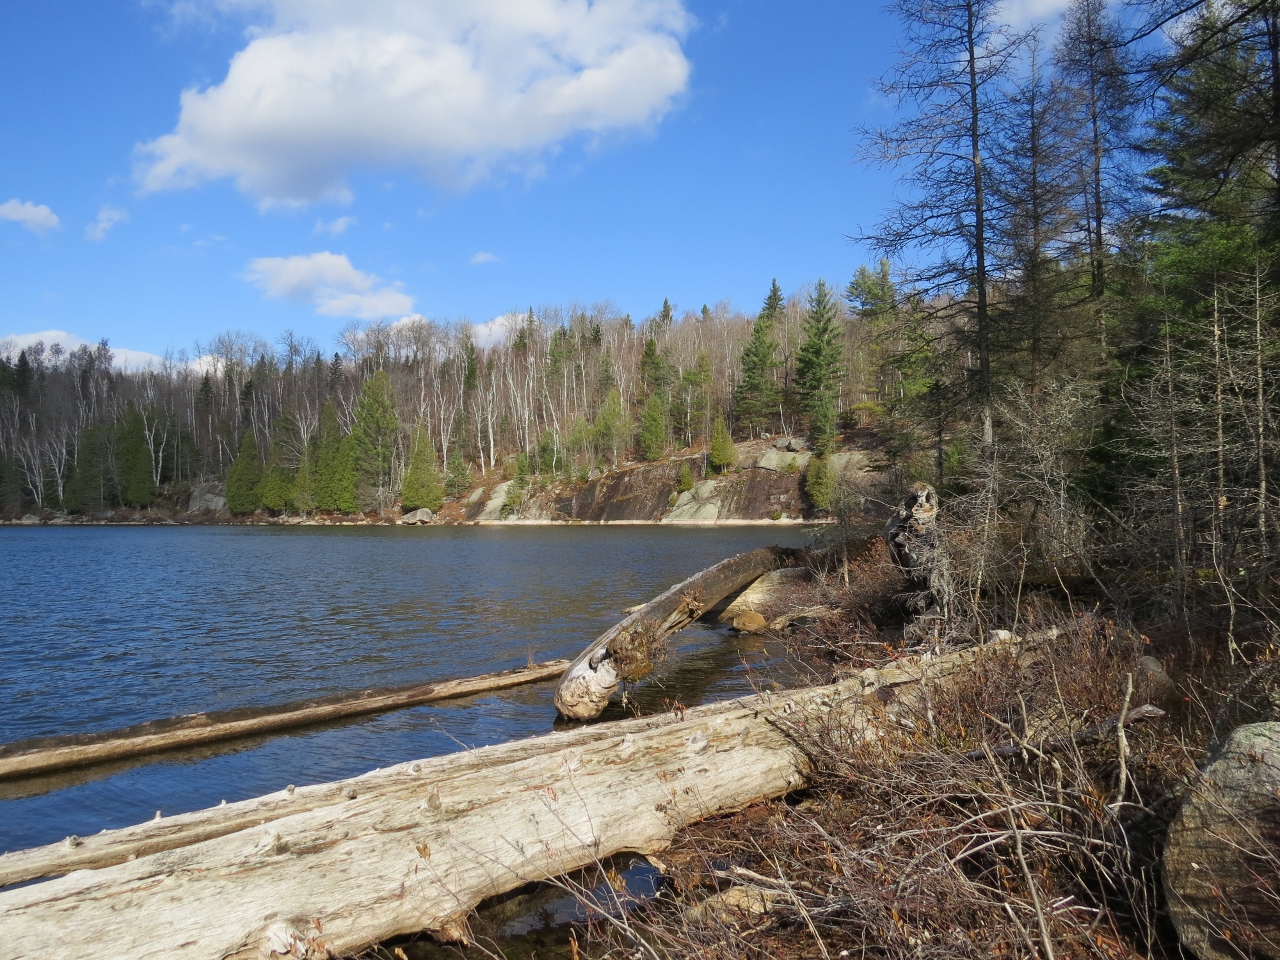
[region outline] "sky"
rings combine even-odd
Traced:
[[[858,129],[892,122],[894,109],[874,89],[895,61],[899,28],[879,3],[751,0],[136,0],[6,3],[0,13],[6,51],[0,66],[0,352],[43,338],[70,347],[107,337],[120,362],[138,364],[167,351],[195,354],[221,331],[245,330],[273,342],[288,329],[330,350],[346,324],[414,316],[479,323],[533,306],[607,300],[639,321],[670,300],[679,313],[722,301],[754,314],[775,277],[787,293],[822,278],[840,288],[871,255],[848,238],[873,226],[894,195],[893,173],[857,164]],[[1010,0],[1011,22],[1054,16],[1063,0]]]

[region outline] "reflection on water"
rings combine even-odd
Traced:
[[[20,528],[0,528],[6,576],[0,584],[0,741],[105,730],[184,713],[272,704],[335,692],[480,674],[522,665],[532,658],[572,657],[631,606],[727,556],[772,543],[802,545],[806,535],[792,526],[700,529],[568,527],[360,528],[144,527]],[[263,738],[172,754],[157,763],[108,767],[0,785],[0,850],[11,850],[190,810],[297,785],[327,781],[403,761],[546,732],[554,721],[549,683]],[[675,657],[634,693],[643,710],[661,709],[663,699],[691,704],[750,692],[746,661],[760,662],[762,651],[744,651],[724,628],[695,625],[677,637]]]

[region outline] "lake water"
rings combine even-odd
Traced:
[[[191,712],[276,704],[329,693],[476,675],[577,653],[630,607],[723,558],[768,544],[803,545],[807,534],[794,527],[510,527],[3,527],[0,534],[0,742],[50,735],[100,731]],[[153,762],[116,764],[30,780],[0,782],[0,851],[14,850],[200,808],[300,785],[339,779],[398,762],[548,732],[555,722],[550,683],[272,736],[168,754]],[[678,635],[674,655],[639,690],[641,708],[658,709],[665,697],[690,705],[749,692],[751,652],[743,653],[727,629],[698,624]]]

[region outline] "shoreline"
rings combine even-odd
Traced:
[[[835,522],[826,518],[809,519],[801,518],[758,519],[736,518],[709,520],[692,519],[670,520],[562,520],[540,519],[450,521],[420,524],[404,524],[389,518],[337,520],[319,520],[294,518],[256,518],[244,520],[221,518],[188,518],[180,517],[123,518],[119,519],[56,517],[52,519],[0,519],[0,527],[142,526],[224,526],[391,527],[559,527],[592,526],[688,527],[699,528],[762,526],[790,527],[827,525]]]

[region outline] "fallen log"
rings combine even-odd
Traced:
[[[666,847],[677,830],[696,820],[788,792],[803,784],[808,762],[790,733],[834,710],[847,710],[847,728],[873,738],[881,702],[866,708],[866,691],[944,676],[975,662],[989,647],[962,651],[872,678],[865,673],[833,685],[700,707],[680,713],[603,724],[411,764],[333,785],[262,799],[252,813],[245,804],[204,811],[201,827],[186,836],[192,842],[0,893],[6,958],[92,955],[98,958],[243,958],[285,955],[310,958],[354,952],[391,936],[427,930],[446,938],[466,938],[465,916],[482,900],[533,881],[564,874],[620,852],[657,853]],[[130,827],[132,842],[158,841],[166,823]],[[239,825],[219,837],[199,838],[221,815]],[[1020,641],[1006,638],[993,646],[1016,649]],[[245,820],[266,814],[270,819],[250,827]]]
[[[186,715],[101,733],[31,739],[0,746],[0,779],[21,777],[162,752],[241,737],[251,736],[364,715],[387,712],[454,698],[491,692],[554,678],[566,668],[567,660],[554,660],[527,667],[465,679],[339,694],[264,708],[250,708]]]
[[[672,587],[655,599],[635,609],[625,619],[596,638],[568,667],[555,690],[554,703],[561,716],[576,720],[590,720],[600,715],[623,680],[631,682],[640,679],[650,671],[668,636],[688,625],[724,598],[771,571],[797,563],[804,551],[791,548],[767,547],[736,556],[721,562]]]

